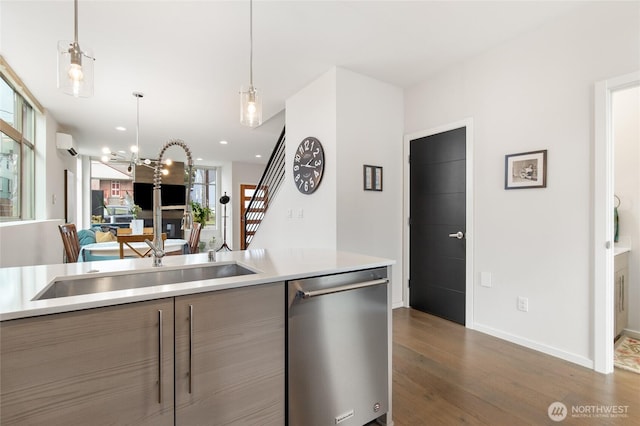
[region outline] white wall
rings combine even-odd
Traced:
[[[333,68],[286,101],[286,160],[285,177],[276,199],[269,206],[269,210],[253,240],[250,248],[272,248],[291,247],[336,248],[336,175],[337,171],[336,156],[336,69]],[[321,183],[313,194],[307,195],[300,193],[292,182],[291,160],[299,143],[307,136],[313,136],[320,140],[323,146],[325,155],[325,169]],[[287,217],[290,210],[292,218]]]
[[[45,116],[46,120],[46,140],[45,145],[39,145],[40,153],[43,157],[45,162],[45,181],[36,187],[36,197],[43,197],[45,206],[45,217],[38,217],[38,219],[65,219],[65,207],[64,203],[65,199],[64,188],[64,170],[67,169],[73,171],[78,179],[76,158],[71,156],[66,150],[58,150],[56,147],[56,132],[62,132],[54,118],[47,112]]]
[[[633,249],[629,254],[629,277],[627,290],[629,319],[628,329],[640,335],[640,256],[638,252],[640,248],[640,106],[640,87],[636,87],[613,93],[612,99],[614,144],[615,192],[621,202],[618,209],[619,217],[619,244],[629,246]]]
[[[250,248],[293,247],[321,247],[362,253],[397,260],[398,266],[392,269],[393,303],[397,306],[402,303],[401,263],[402,247],[402,156],[403,124],[403,101],[401,89],[340,68],[333,68],[287,101],[286,110],[287,145],[286,150],[287,166],[283,186],[254,239]],[[302,195],[292,182],[291,160],[299,143],[310,135],[319,139],[323,145],[326,163],[322,182],[312,195]],[[382,166],[384,171],[384,187],[382,192],[364,192],[362,168],[364,164]]]
[[[393,269],[393,301],[400,306],[402,299],[402,270],[401,266],[402,246],[402,153],[403,127],[403,94],[400,88],[343,69],[337,68],[337,154],[338,160],[337,183],[337,249],[393,259],[399,263]],[[363,191],[363,168],[365,164],[383,167],[383,192]]]
[[[63,244],[59,233],[58,226],[63,224],[65,220],[45,220],[43,221],[24,221],[4,223],[0,227],[0,268],[20,266],[28,266],[44,264],[57,264],[63,262]]]
[[[423,84],[405,91],[405,133],[411,133],[472,117],[474,121],[475,272],[474,322],[479,330],[591,367],[593,323],[591,244],[593,117],[593,82],[635,71],[639,64],[639,3],[588,3],[577,12],[427,79]],[[548,149],[548,188],[504,191],[504,155],[538,149]],[[481,271],[493,273],[493,288],[479,287],[478,280]],[[517,296],[529,297],[529,313],[516,310]]]

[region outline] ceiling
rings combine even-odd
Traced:
[[[575,1],[500,1],[496,2],[470,1],[255,1],[253,7],[254,63],[254,84],[263,94],[263,126],[253,129],[240,127],[238,91],[249,83],[249,1],[79,0],[79,44],[93,49],[95,56],[95,92],[93,98],[74,98],[56,91],[57,40],[73,40],[73,1],[1,0],[0,5],[0,53],[34,95],[66,132],[74,136],[81,154],[98,157],[103,146],[116,150],[127,150],[136,140],[136,99],[131,93],[141,91],[139,138],[141,158],[156,157],[163,143],[172,138],[183,139],[190,147],[197,164],[216,165],[226,161],[266,162],[284,124],[284,101],[335,65],[404,88],[415,85],[442,69],[479,54],[572,11],[583,4]],[[126,127],[124,132],[115,130],[116,125]]]

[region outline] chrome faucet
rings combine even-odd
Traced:
[[[175,145],[182,147],[187,156],[188,176],[188,180],[186,204],[182,221],[182,229],[191,229],[192,223],[192,218],[190,200],[191,182],[193,163],[190,149],[181,139],[171,139],[163,145],[154,168],[153,209],[153,232],[154,238],[152,242],[147,239],[145,241],[151,250],[153,259],[153,266],[162,266],[162,258],[165,254],[164,247],[164,242],[162,238],[162,213],[161,190],[161,167],[164,154],[168,148]]]

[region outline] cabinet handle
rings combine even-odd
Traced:
[[[622,275],[621,280],[621,302],[620,311],[623,312],[624,312],[625,292],[625,275]]]
[[[623,276],[620,276],[619,279],[618,299],[618,312],[622,312],[622,308],[623,306],[622,297],[623,292],[622,288],[623,284]]]
[[[158,372],[158,403],[162,405],[162,394],[163,358],[163,311],[158,309]]]
[[[189,371],[188,369],[189,383],[188,385],[189,389],[189,394],[193,393],[192,392],[193,360],[193,305],[189,305]]]
[[[306,291],[302,288],[298,288],[297,292],[297,296],[303,299],[308,299],[314,297],[325,295],[368,287],[382,284],[386,284],[390,281],[384,278],[375,280],[357,283],[353,284],[349,284],[323,289],[311,291]]]

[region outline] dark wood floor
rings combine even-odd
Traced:
[[[469,424],[474,425],[640,425],[640,375],[617,369],[614,374],[603,375],[586,368],[519,346],[412,309],[400,308],[393,311],[393,419],[396,426],[443,425]],[[572,406],[628,406],[627,417],[608,418],[598,417],[571,417]],[[569,414],[565,420],[559,423],[551,420],[547,413],[549,405],[558,400],[568,406]]]

